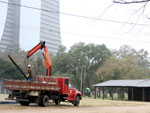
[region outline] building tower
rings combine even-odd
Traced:
[[[61,44],[60,29],[60,25],[59,12],[58,14],[59,10],[59,0],[41,0],[41,9],[45,9],[41,11],[41,15],[40,28],[40,40],[42,41],[46,41],[46,44],[50,52],[50,53],[55,54],[58,50],[58,48]],[[46,10],[48,11],[45,11]]]
[[[20,5],[21,1],[22,0],[8,0],[7,10],[6,14],[7,12],[6,17],[5,24],[2,30],[2,33],[0,35],[0,50],[3,51],[12,51],[16,48],[14,47],[19,45],[19,39],[20,23],[20,7],[16,5],[12,5],[15,4],[16,4]]]

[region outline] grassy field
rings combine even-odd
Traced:
[[[146,102],[141,102],[129,101],[125,101],[111,100],[107,100],[97,99],[83,98],[83,100],[81,102],[80,106],[87,107],[96,107],[111,106],[132,106],[145,105],[149,104],[150,106],[150,103]]]

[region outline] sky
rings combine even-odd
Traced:
[[[112,0],[60,0],[60,25],[62,44],[67,47],[68,50],[72,45],[77,43],[80,42],[99,44],[105,44],[108,48],[113,49],[118,49],[123,45],[129,45],[136,49],[142,49],[142,48],[150,52],[150,46],[149,48],[150,40],[149,38],[150,34],[149,30],[150,24],[149,19],[145,19],[150,17],[150,13],[148,9],[149,5],[148,3],[144,11],[143,15],[141,15],[142,11],[143,11],[141,7],[144,5],[144,4],[123,5],[117,4],[112,5]],[[39,40],[39,36],[40,24],[39,25],[40,18],[36,18],[40,16],[40,11],[38,10],[29,9],[21,7],[21,15],[20,38],[20,45],[22,49],[28,50],[37,44]],[[23,5],[40,8],[40,0],[22,0],[22,5]],[[61,14],[64,13],[89,17],[96,18],[98,19],[94,19],[84,18],[73,16],[69,16],[65,14]],[[121,23],[111,22],[113,21],[126,22],[130,23],[130,24]],[[145,26],[132,24],[131,23],[142,24],[146,24]],[[0,23],[4,23],[1,20],[3,20],[1,17],[0,19]],[[104,20],[110,20],[108,21],[102,21]],[[0,18],[1,16],[2,18],[1,14],[0,12]],[[137,10],[140,9],[141,8],[141,10]]]
[[[20,24],[20,45],[21,49],[28,51],[29,50],[39,43],[40,33],[40,10],[31,9],[29,8],[21,7]],[[40,0],[21,0],[21,5],[33,7],[39,8],[41,7],[40,4],[41,3]]]
[[[75,43],[81,42],[90,43],[101,44],[105,44],[108,48],[113,49],[118,49],[123,45],[129,45],[136,49],[140,49],[143,48],[147,50],[148,51],[150,51],[149,42],[150,44],[149,35],[149,28],[150,26],[142,26],[131,24],[133,25],[115,23],[111,22],[98,20],[81,18],[77,17],[62,15],[61,16],[61,33],[63,45],[67,46],[67,48],[68,48]],[[60,0],[60,11],[63,12],[71,14],[79,15],[83,15],[88,17],[92,17],[102,19],[119,21],[123,22],[127,22],[143,24],[148,24],[150,25],[147,19],[143,18],[147,13],[148,15],[147,8],[145,10],[145,14],[141,16],[141,18],[137,21],[142,11],[142,10],[138,12],[136,11],[144,4],[136,5],[118,5],[120,4],[110,5],[112,4],[112,0]]]

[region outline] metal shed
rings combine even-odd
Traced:
[[[97,95],[96,94],[96,88],[102,88],[103,96],[103,100],[104,98],[104,94],[105,88],[111,88],[112,90],[112,100],[113,98],[113,89],[116,88],[120,88],[121,90],[122,99],[123,101],[124,89],[125,87],[127,90],[128,96],[128,100],[144,101],[150,101],[150,79],[139,79],[141,80],[137,79],[139,80],[111,80],[104,82],[93,85],[95,88],[95,99]]]

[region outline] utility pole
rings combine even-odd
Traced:
[[[81,67],[81,81],[80,86],[80,90],[82,93],[83,95],[83,64]]]

